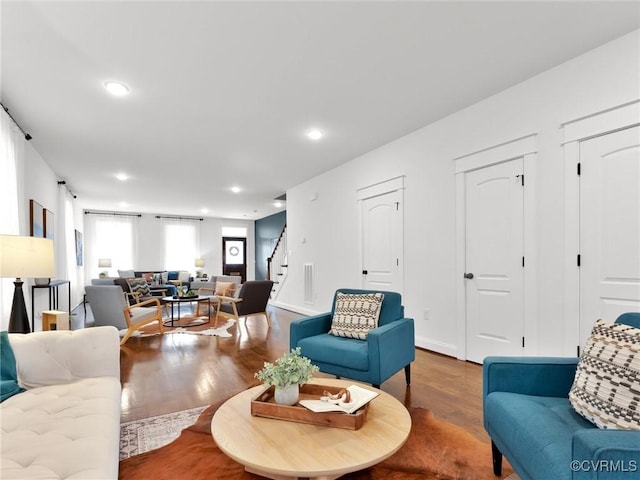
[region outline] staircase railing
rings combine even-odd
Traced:
[[[275,300],[287,276],[287,271],[288,267],[287,260],[287,226],[285,225],[278,239],[271,255],[267,260],[267,279],[274,282],[271,298]]]

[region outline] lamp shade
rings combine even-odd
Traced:
[[[204,259],[200,258],[196,259],[195,260],[195,267],[196,267],[200,268],[205,266],[205,264]]]
[[[0,235],[0,277],[24,278],[39,277],[53,277],[55,274],[55,264],[53,240],[28,236]]]
[[[98,267],[103,268],[111,268],[112,266],[111,259],[107,258],[101,258],[98,263]]]

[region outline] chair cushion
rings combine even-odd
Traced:
[[[345,366],[346,365],[356,370],[366,371],[369,369],[368,350],[368,343],[357,339],[347,338],[326,334],[321,334],[301,339],[298,343],[305,356],[309,358],[314,362]]]
[[[370,329],[378,328],[378,320],[384,296],[382,293],[350,294],[338,292],[336,296],[331,328],[329,334],[337,336],[365,340]]]
[[[508,445],[509,452],[514,459],[518,459],[524,471],[519,472],[522,478],[541,478],[559,480],[571,480],[571,471],[569,464],[572,454],[572,440],[574,433],[580,430],[595,428],[592,424],[577,414],[572,408],[567,398],[526,395],[507,392],[492,392],[485,398],[484,415],[488,419],[487,430],[492,439],[499,438],[503,444]]]
[[[216,282],[215,287],[215,295],[220,296],[229,296],[227,297],[233,296],[237,285],[233,282]]]
[[[134,307],[129,310],[131,320],[135,323],[154,317],[158,313],[156,308],[149,308],[144,306],[142,307]]]
[[[640,385],[640,330],[628,325],[616,323],[613,324],[597,319],[578,364],[575,377],[569,396],[571,404],[577,412],[600,428],[640,430],[640,397],[637,386]]]
[[[150,291],[149,286],[147,282],[144,278],[134,278],[126,280],[132,293],[139,295],[142,297],[150,295]]]

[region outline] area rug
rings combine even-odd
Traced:
[[[235,319],[226,319],[225,324],[220,323],[217,327],[208,327],[213,324],[213,319],[210,323],[207,317],[202,317],[195,320],[191,319],[187,322],[192,323],[198,323],[197,325],[189,327],[181,326],[178,320],[174,322],[175,327],[165,326],[164,334],[178,334],[182,333],[187,334],[227,337],[233,337],[227,330],[234,325],[236,321]],[[134,332],[131,337],[147,337],[160,335],[157,325],[151,325]],[[120,335],[124,335],[127,330],[122,330]]]
[[[410,412],[413,424],[408,440],[396,454],[376,466],[340,477],[351,480],[490,480],[508,477],[513,472],[505,459],[502,477],[493,476],[490,444],[482,442],[461,427],[436,419],[429,410],[414,407]],[[156,480],[181,480],[204,479],[235,480],[254,480],[262,478],[244,471],[243,466],[230,459],[218,449],[211,436],[210,422],[219,404],[208,407],[193,425],[183,430],[176,440],[160,448],[120,461],[119,480],[137,480],[143,478],[152,478]]]
[[[203,406],[191,409],[124,423],[121,424],[120,435],[120,461],[124,459],[159,448],[170,443],[179,437],[183,429],[195,423],[200,415],[208,406]]]

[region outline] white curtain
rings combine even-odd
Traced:
[[[67,191],[64,185],[58,185],[58,192],[57,213],[55,217],[54,244],[56,251],[56,278],[67,279],[75,279],[76,275],[71,272],[76,272],[75,251],[75,231],[72,200],[71,196]]]
[[[185,270],[191,272],[193,269],[195,259],[200,256],[199,246],[200,221],[196,219],[184,219],[162,218],[162,222],[165,242],[165,249],[164,268],[168,270]]]
[[[84,258],[87,283],[93,278],[97,278],[101,272],[106,270],[110,276],[117,276],[117,270],[129,270],[134,269],[134,254],[136,246],[138,217],[133,215],[93,214],[85,214],[85,239]],[[98,259],[111,259],[112,267],[108,269],[98,266]]]
[[[24,164],[24,137],[18,128],[3,109],[0,109],[0,173],[0,206],[0,234],[20,234],[19,201],[19,167]],[[14,288],[13,279],[1,278],[0,283],[0,316],[1,320],[0,330],[7,330],[11,311]],[[28,289],[23,288],[24,292],[28,299]]]

